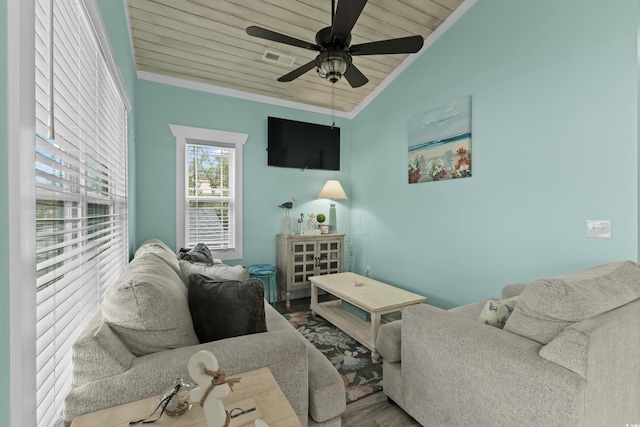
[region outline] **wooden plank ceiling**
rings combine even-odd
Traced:
[[[316,56],[317,52],[248,36],[245,31],[248,26],[256,25],[310,42],[315,42],[315,33],[331,23],[331,0],[127,0],[137,69],[143,71],[340,111],[352,112],[408,55],[379,55],[354,57],[354,63],[370,81],[358,89],[351,88],[344,78],[334,85],[318,76],[314,69],[292,82],[278,83],[277,78],[310,61]],[[369,0],[352,31],[351,45],[418,34],[426,39],[464,0]],[[294,57],[295,61],[292,67],[265,61],[262,54],[267,50]]]

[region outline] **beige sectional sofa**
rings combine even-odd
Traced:
[[[103,301],[89,323],[73,345],[73,386],[65,401],[64,418],[67,425],[78,415],[160,394],[178,378],[190,379],[187,369],[188,358],[202,348],[210,351],[218,358],[220,369],[231,375],[263,367],[269,368],[303,424],[313,426],[341,426],[340,414],[345,410],[345,391],[342,379],[329,360],[292,327],[289,322],[265,301],[264,306],[267,332],[246,335],[200,344],[194,330],[188,306],[188,290],[180,276],[180,264],[175,253],[159,240],[146,241],[136,252],[134,258],[107,292]]]
[[[550,279],[537,280],[528,285],[510,285],[503,289],[503,300],[519,295],[515,307],[501,329],[479,322],[479,315],[489,304],[483,301],[445,311],[425,304],[404,309],[402,320],[382,325],[377,340],[377,347],[383,359],[384,393],[424,426],[625,426],[640,422],[640,265],[630,261],[622,261]],[[499,302],[491,302],[491,309],[495,309]]]

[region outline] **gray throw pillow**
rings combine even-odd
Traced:
[[[203,243],[197,243],[196,246],[191,249],[181,248],[178,255],[178,259],[192,262],[203,263],[209,265],[214,265],[214,260],[212,255],[208,247]]]
[[[266,326],[264,302],[264,288],[262,282],[257,279],[250,279],[242,282],[233,280],[222,281],[213,279],[200,274],[191,274],[189,277],[188,296],[189,307],[195,332],[201,343],[239,336],[267,331]]]

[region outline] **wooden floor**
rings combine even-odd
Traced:
[[[342,415],[342,427],[420,427],[421,425],[399,407],[388,402],[386,396],[383,392],[379,392],[358,400],[347,405],[346,410]]]
[[[421,425],[399,407],[389,402],[383,392],[379,392],[360,399],[347,405],[346,410],[342,416],[342,427],[420,427]],[[295,299],[290,301],[290,309],[286,310],[285,303],[281,301],[277,303],[277,310],[281,313],[286,313],[309,310],[310,298]],[[326,298],[332,298],[332,295],[320,295],[319,300],[321,301]]]

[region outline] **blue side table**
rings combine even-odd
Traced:
[[[250,278],[255,278],[260,280],[263,282],[267,299],[271,303],[274,308],[276,307],[277,297],[276,269],[273,265],[267,264],[256,264],[248,267]]]

